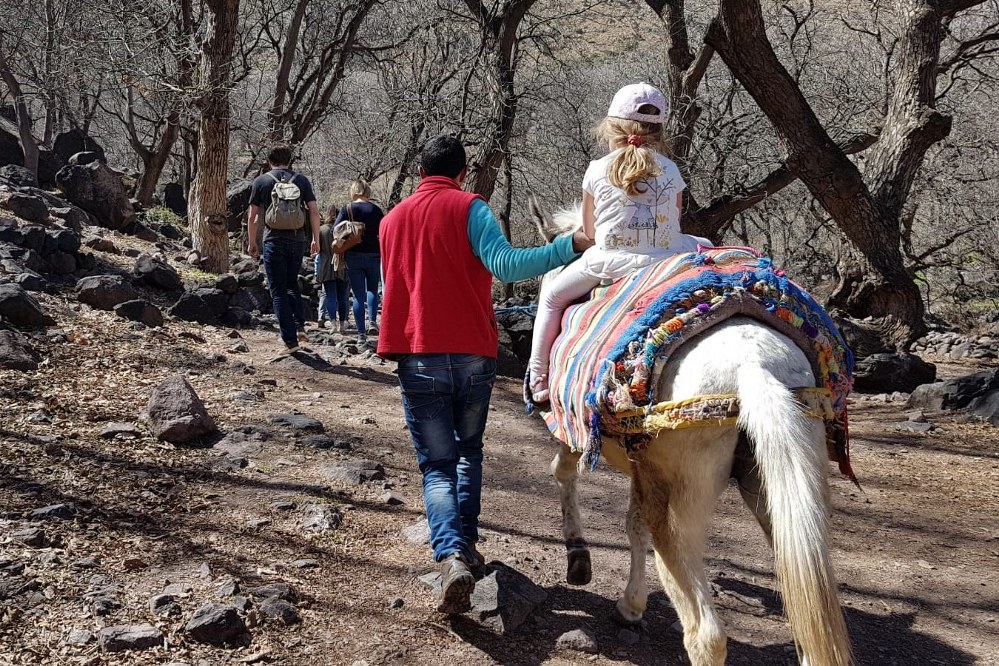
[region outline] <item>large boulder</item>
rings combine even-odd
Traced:
[[[76,289],[78,300],[95,308],[103,310],[111,310],[117,305],[124,302],[138,299],[140,295],[130,282],[117,275],[96,275],[83,278],[77,282]]]
[[[133,321],[140,322],[150,327],[160,327],[163,323],[163,316],[159,309],[154,305],[142,299],[135,299],[137,300],[126,301],[115,306],[114,311],[118,316]]]
[[[969,413],[989,423],[994,426],[999,426],[999,390],[993,390],[973,399],[968,406]]]
[[[930,383],[919,386],[912,391],[907,404],[907,408],[913,409],[917,408],[936,411],[943,410],[960,409],[969,406],[974,400],[983,398],[994,391],[999,390],[999,369],[991,369],[944,382]]]
[[[227,192],[227,201],[229,225],[228,230],[230,232],[238,231],[242,228],[243,224],[246,219],[246,213],[249,207],[249,203],[252,186],[252,180],[240,180],[231,184]],[[258,226],[262,229],[262,224]]]
[[[0,316],[13,324],[16,328],[34,328],[50,326],[56,323],[54,319],[44,312],[38,302],[19,285],[13,284],[0,284]]]
[[[40,198],[24,192],[0,192],[0,206],[10,211],[19,218],[29,221],[38,222],[45,221],[49,216],[48,209],[44,201]]]
[[[182,377],[175,375],[166,379],[153,389],[144,415],[151,432],[159,439],[173,443],[184,443],[218,431],[217,426],[192,386]]]
[[[163,206],[182,218],[187,216],[187,203],[183,186],[178,183],[169,182],[163,185],[159,193],[159,196]]]
[[[69,201],[92,215],[100,226],[114,230],[129,229],[135,222],[136,216],[127,191],[120,175],[99,161],[84,165],[70,165],[62,168],[56,175],[56,181],[59,188],[66,196]]]
[[[909,353],[876,353],[857,361],[854,376],[854,391],[861,393],[874,393],[911,392],[921,385],[933,381],[936,375],[936,367]]]
[[[13,331],[5,330],[0,330],[0,369],[27,371],[37,370],[38,364],[38,357],[30,347],[24,337]]]
[[[100,161],[106,162],[106,155],[104,149],[91,137],[82,130],[74,128],[56,135],[53,145],[53,152],[64,162],[69,163],[71,157],[78,153],[85,152],[95,153]]]
[[[215,323],[228,307],[228,298],[224,292],[216,288],[202,287],[184,293],[176,303],[167,311],[170,316],[187,321],[209,324]]]

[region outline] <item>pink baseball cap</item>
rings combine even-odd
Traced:
[[[669,109],[669,105],[664,94],[656,88],[643,82],[622,87],[615,95],[611,102],[607,115],[612,117],[644,122],[663,124],[666,121]],[[658,109],[658,113],[642,113],[638,110],[645,105],[651,105]]]

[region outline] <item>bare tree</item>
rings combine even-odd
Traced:
[[[226,192],[228,169],[230,118],[229,90],[232,84],[232,65],[239,11],[239,0],[205,0],[205,4],[210,13],[210,37],[203,44],[200,81],[203,92],[197,102],[200,113],[197,173],[191,189],[189,214],[194,246],[202,255],[202,268],[210,272],[221,273],[228,269],[228,216]]]
[[[18,80],[10,66],[4,52],[4,42],[0,34],[0,78],[6,86],[14,104],[16,114],[20,145],[24,156],[24,166],[31,172],[34,184],[37,185],[38,178],[39,148],[32,131],[32,121],[25,96]]]

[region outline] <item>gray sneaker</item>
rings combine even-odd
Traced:
[[[475,579],[463,557],[456,552],[441,563],[441,596],[437,608],[438,612],[450,615],[464,613],[471,610],[470,597],[475,586]]]

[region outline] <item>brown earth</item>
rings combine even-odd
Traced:
[[[242,332],[249,353],[229,353],[229,330],[174,323],[160,330],[131,330],[124,321],[59,298],[43,297],[67,340],[34,339],[47,358],[37,373],[0,371],[0,562],[25,565],[22,575],[36,589],[0,601],[0,664],[520,664],[687,664],[671,608],[649,563],[648,575],[653,592],[639,641],[630,643],[610,618],[629,566],[623,527],[627,493],[624,477],[602,468],[582,480],[581,499],[594,557],[594,581],[583,589],[566,586],[557,496],[547,468],[554,449],[541,420],[523,415],[518,382],[500,379],[495,390],[486,441],[483,554],[517,569],[548,591],[548,599],[517,634],[500,638],[462,619],[449,620],[434,612],[429,591],[417,578],[432,568],[427,547],[410,544],[400,532],[422,518],[419,476],[406,434],[393,367],[367,355],[343,355],[336,347],[312,345],[331,365],[289,359],[271,362],[280,344],[272,332]],[[999,664],[999,430],[946,415],[929,415],[935,429],[925,435],[899,430],[893,424],[907,419],[903,403],[857,396],[851,406],[854,463],[863,491],[831,471],[834,555],[851,635],[859,664]],[[768,550],[761,533],[731,488],[721,497],[706,556],[717,604],[729,631],[729,664],[795,664],[788,627],[781,617]],[[102,440],[97,435],[108,422],[137,420],[151,386],[175,372],[187,376],[224,432],[248,423],[265,426],[270,415],[295,409],[321,420],[330,436],[351,441],[353,451],[301,449],[286,437],[273,440],[241,470],[219,468],[217,450],[164,444],[148,436]],[[180,631],[188,616],[229,576],[248,585],[286,582],[298,593],[299,625],[253,625],[251,645],[229,650],[196,644]],[[124,654],[102,655],[94,643],[73,647],[62,643],[71,630],[150,622],[162,629],[169,647]],[[322,468],[345,457],[377,459],[406,504],[391,506],[384,501],[385,481],[352,487],[323,476]],[[299,528],[296,513],[271,509],[276,501],[324,503],[341,508],[343,525],[323,536]],[[147,602],[169,582],[190,583],[193,593],[178,600],[185,614],[164,620],[148,611]],[[117,587],[121,608],[96,618],[83,597],[96,573]],[[556,649],[558,635],[581,626],[594,631],[599,647],[594,655]],[[28,521],[29,511],[65,501],[78,507],[74,520]],[[10,539],[11,532],[31,525],[42,526],[54,546],[34,549]],[[940,366],[945,376],[971,372],[972,366]],[[77,569],[72,563],[95,557],[96,569]],[[297,569],[292,561],[316,559],[317,568]]]

